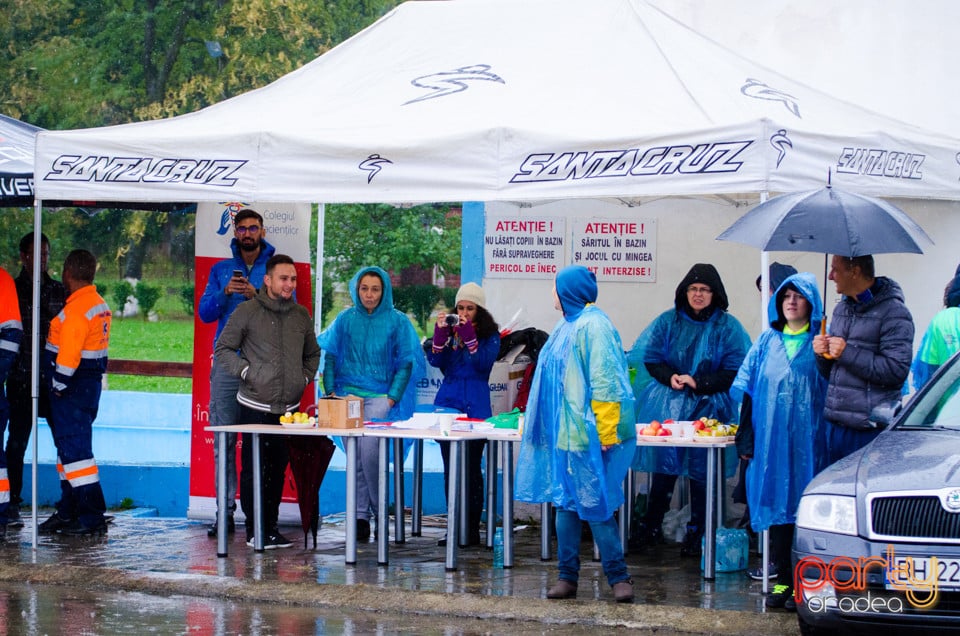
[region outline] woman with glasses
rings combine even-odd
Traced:
[[[727,312],[728,300],[720,275],[712,264],[695,264],[676,288],[674,307],[660,315],[640,334],[629,356],[631,365],[638,370],[634,389],[637,393],[638,422],[668,419],[688,421],[705,416],[725,423],[734,421],[736,412],[729,390],[750,345],[750,338],[738,320]],[[639,527],[639,547],[662,541],[661,525],[678,476],[686,475],[690,477],[691,515],[681,549],[681,556],[699,556],[705,517],[706,450],[638,447],[633,469],[654,473],[645,517]]]
[[[485,291],[473,282],[462,285],[456,294],[455,314],[439,313],[434,329],[431,348],[427,356],[428,362],[443,373],[444,378],[434,401],[435,406],[450,408],[466,414],[469,418],[486,419],[492,415],[490,398],[489,375],[498,355],[500,346],[499,327],[486,308]],[[468,510],[467,545],[480,545],[479,529],[484,500],[484,483],[481,467],[482,454],[486,443],[482,440],[466,441]],[[445,482],[448,478],[449,442],[439,442],[443,461]],[[445,545],[446,539],[442,539],[439,545]],[[488,530],[494,525],[488,521]]]

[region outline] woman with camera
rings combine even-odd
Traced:
[[[484,290],[476,283],[466,283],[457,291],[454,314],[439,313],[434,329],[431,348],[427,356],[428,362],[443,373],[444,378],[434,401],[435,406],[450,408],[466,414],[469,418],[484,419],[491,417],[489,378],[492,367],[498,356],[500,346],[499,327],[485,307],[486,302]],[[466,442],[468,509],[467,545],[480,545],[479,529],[484,499],[484,483],[481,464],[485,441],[474,440]],[[448,478],[449,442],[439,442],[444,466],[445,483]],[[441,539],[440,544],[445,545],[446,539]],[[488,528],[493,526],[488,518]]]

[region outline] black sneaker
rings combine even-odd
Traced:
[[[227,534],[235,534],[235,523],[233,515],[228,515],[227,520]],[[213,538],[217,538],[217,520],[209,526],[207,533],[208,537]]]
[[[789,585],[778,584],[774,586],[773,591],[768,594],[765,600],[765,605],[767,608],[776,609],[782,608],[788,611],[796,611],[796,603],[793,597],[794,593],[793,587]]]
[[[288,548],[292,547],[293,543],[281,534],[277,528],[274,528],[264,539],[264,549],[268,550],[280,548]]]
[[[761,581],[765,578],[769,580],[773,580],[778,578],[778,571],[777,567],[773,562],[768,563],[766,577],[764,575],[762,566],[748,570],[747,573],[748,577],[754,580]]]
[[[58,533],[69,536],[93,536],[102,535],[107,533],[107,524],[102,520],[94,526],[85,526],[77,519],[75,519],[66,526],[58,530]]]
[[[24,526],[24,523],[20,514],[19,507],[12,505],[8,508],[7,515],[7,527],[19,528]]]
[[[362,543],[369,542],[371,534],[371,527],[369,521],[365,519],[356,519],[356,538],[358,543]]]
[[[65,528],[71,524],[71,520],[61,518],[56,512],[45,521],[39,524],[38,529],[38,534],[49,535],[55,534],[63,528]]]

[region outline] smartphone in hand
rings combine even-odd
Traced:
[[[245,278],[243,271],[238,269],[234,269],[232,275],[233,278],[237,278],[241,279]]]

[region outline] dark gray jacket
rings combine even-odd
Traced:
[[[835,307],[829,329],[829,335],[843,337],[846,341],[846,347],[838,359],[833,360],[817,357],[818,371],[829,379],[824,414],[826,419],[838,425],[861,430],[873,428],[868,419],[871,409],[880,404],[899,401],[904,383],[908,377],[912,356],[914,326],[911,314],[905,305],[902,290],[896,282],[886,277],[877,277],[871,290],[872,298],[863,303],[847,296]]]
[[[298,409],[304,388],[313,378],[318,368],[321,352],[316,338],[313,320],[306,309],[293,300],[271,299],[264,285],[253,298],[240,304],[232,314],[216,342],[214,362],[242,379],[237,397],[238,402],[252,409],[276,414]]]

